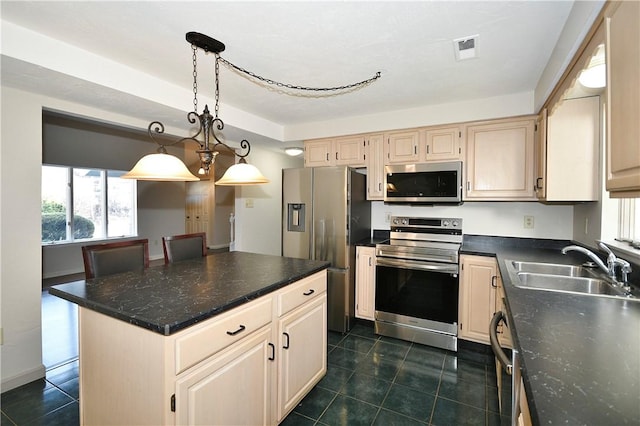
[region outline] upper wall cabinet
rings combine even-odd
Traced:
[[[472,123],[466,126],[465,168],[466,172],[465,200],[489,200],[502,201],[509,200],[524,201],[537,200],[534,188],[534,137],[535,117],[518,118]]]
[[[458,160],[462,158],[461,139],[462,141],[462,126],[457,126],[434,127],[425,128],[422,132],[424,133],[419,150],[420,154],[420,161],[443,161]]]
[[[599,199],[599,184],[600,170],[599,166],[600,116],[600,96],[587,97],[562,101],[547,118],[546,126],[543,120],[539,120],[537,128],[538,160],[538,175],[536,179],[536,190],[540,199],[550,202],[557,201],[594,201]],[[546,139],[543,135],[546,127]]]
[[[367,200],[383,200],[384,196],[383,186],[384,178],[384,135],[382,133],[378,134],[367,135],[366,144],[365,156],[367,168]]]
[[[418,153],[420,136],[420,132],[417,130],[408,130],[386,133],[385,136],[386,142],[384,146],[384,156],[385,164],[410,164],[418,162],[420,158]]]
[[[333,139],[322,139],[318,140],[304,141],[304,163],[305,167],[312,167],[333,165],[334,161],[333,150]]]
[[[606,40],[607,88],[607,182],[606,187],[612,197],[640,197],[640,41],[640,1],[612,2],[605,15]]]
[[[305,153],[305,167],[345,165],[356,167],[361,167],[365,166],[365,153],[366,141],[364,136],[360,135],[345,137],[305,141],[304,145]]]

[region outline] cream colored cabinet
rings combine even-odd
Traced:
[[[384,200],[384,190],[383,186],[384,182],[384,134],[373,134],[366,137],[366,143],[367,141],[365,155],[367,170],[367,200]]]
[[[365,166],[365,155],[366,141],[364,136],[360,135],[344,137],[337,138],[312,140],[304,142],[305,160],[305,167],[331,166],[340,165],[347,165],[353,167],[361,167]]]
[[[419,147],[420,134],[418,130],[407,130],[405,131],[401,131],[386,133],[385,136],[386,142],[384,146],[384,156],[385,164],[409,164],[419,162],[420,159],[418,151]]]
[[[496,258],[482,256],[462,255],[460,259],[461,268],[460,277],[459,310],[459,338],[486,344],[489,344],[489,329],[491,320],[496,310],[496,293],[498,276]]]
[[[326,373],[327,338],[326,317],[326,288],[327,274],[326,270],[304,278],[281,289],[171,335],[165,336],[82,307],[79,311],[80,375],[80,415],[82,424],[160,425],[179,424],[247,424],[258,425],[277,424],[311,389]]]
[[[538,123],[537,135],[538,151],[538,175],[536,179],[536,190],[540,199],[551,202],[556,201],[594,201],[599,199],[599,184],[600,98],[595,96],[561,101],[548,116],[545,124],[542,116]],[[542,134],[546,129],[546,137]]]
[[[180,377],[176,383],[176,424],[185,425],[271,425],[271,360],[273,349],[270,342],[272,337],[271,327],[267,326],[245,338],[229,350],[204,362],[189,373]]]
[[[334,147],[335,165],[347,165],[351,167],[365,167],[365,158],[366,140],[365,136],[359,135],[361,136],[355,136],[338,138],[334,140]]]
[[[278,409],[278,422],[283,420],[326,373],[327,351],[327,323],[326,314],[327,302],[325,297],[316,297],[311,301],[279,319],[279,340]],[[240,424],[257,424],[249,422]]]
[[[429,127],[422,130],[424,134],[419,151],[421,156],[421,161],[449,161],[462,159],[462,151],[461,147],[462,129],[460,126],[447,126],[445,127]]]
[[[376,318],[374,317],[375,305],[375,276],[376,272],[375,259],[375,247],[358,246],[356,249],[356,280],[355,284],[356,290],[356,306],[355,313],[356,317],[372,321]]]
[[[605,16],[607,80],[607,180],[606,187],[613,197],[640,197],[640,119],[640,29],[640,1],[622,1],[620,2],[611,2]]]
[[[536,162],[535,165],[535,186],[536,196],[540,199],[544,199],[546,196],[546,166],[547,130],[547,110],[545,107],[537,117],[535,129],[535,146],[534,153]]]
[[[529,117],[473,123],[466,126],[465,168],[466,172],[465,200],[492,200],[496,201],[515,200],[524,200],[531,201],[536,200],[534,186],[534,137],[535,117]]]
[[[333,151],[333,139],[320,139],[318,140],[304,141],[304,166],[309,167],[328,166],[333,165],[334,160]]]

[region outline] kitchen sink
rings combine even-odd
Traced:
[[[512,283],[519,288],[595,296],[619,298],[627,300],[640,301],[637,297],[628,295],[608,277],[597,269],[574,265],[542,263],[507,260],[506,263]]]
[[[588,268],[580,266],[561,264],[538,263],[534,262],[513,261],[509,261],[518,272],[530,273],[576,277],[593,277],[594,268]]]

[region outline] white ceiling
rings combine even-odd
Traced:
[[[288,96],[259,86],[222,67],[220,81],[220,102],[284,126],[453,102],[534,91],[556,44],[573,5],[573,1],[526,1],[296,2],[14,2],[2,0],[1,19],[144,72],[188,90],[192,88],[191,49],[184,36],[189,31],[201,32],[226,43],[223,57],[237,65],[274,80],[307,86],[338,86],[370,78],[380,71],[383,77],[365,88],[339,96],[316,98]],[[154,103],[106,88],[88,88],[86,83],[3,55],[2,84],[53,95],[92,105],[98,100],[106,108],[119,108],[126,112],[136,112],[144,118],[154,117]],[[198,55],[199,93],[213,96],[213,58],[200,51]],[[478,34],[477,58],[456,62],[452,39]],[[192,99],[184,99],[184,111],[192,110]],[[219,114],[224,120],[225,112],[222,106]]]

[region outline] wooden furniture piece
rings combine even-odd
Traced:
[[[149,267],[149,254],[148,239],[139,239],[83,246],[82,251],[86,279],[94,278],[123,272],[141,270]]]
[[[460,285],[459,308],[459,338],[485,344],[489,344],[489,328],[491,319],[496,310],[496,291],[498,287],[498,270],[495,258],[482,256],[464,255],[460,257]]]
[[[178,261],[207,256],[206,235],[203,231],[198,233],[185,234],[162,237],[165,264],[173,263]]]

